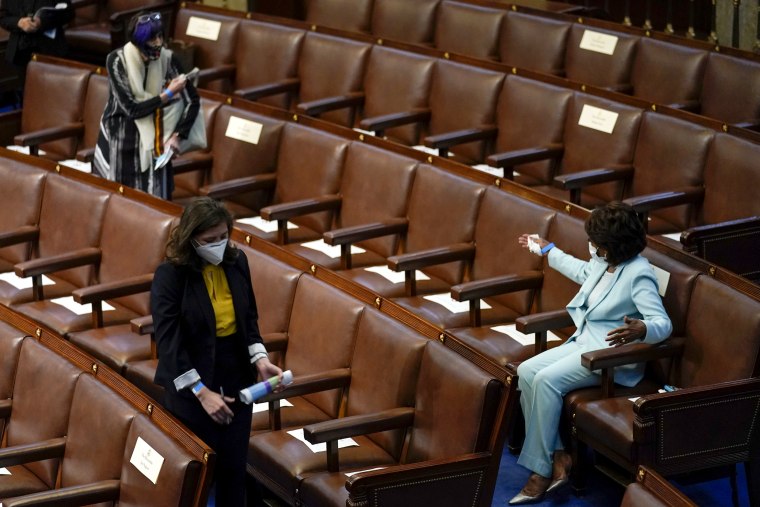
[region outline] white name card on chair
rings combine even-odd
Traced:
[[[585,127],[611,134],[613,131],[619,115],[613,111],[609,111],[586,104],[584,106],[579,119],[578,124]]]
[[[225,133],[226,136],[234,139],[252,144],[258,144],[263,127],[263,125],[259,123],[239,117],[231,116]]]
[[[424,296],[424,299],[433,302],[442,306],[453,313],[463,313],[469,311],[469,301],[457,301],[451,298],[450,293],[444,293],[442,294],[433,294]],[[484,300],[480,300],[480,309],[490,309],[491,307]]]
[[[515,324],[510,324],[508,325],[503,325],[491,327],[492,330],[506,335],[525,346],[535,344],[535,334],[525,334],[517,330]],[[552,341],[559,341],[562,339],[551,331],[547,331],[547,342]]]
[[[195,37],[214,41],[218,40],[219,35],[221,28],[221,22],[194,16],[191,16],[187,24],[186,35]]]
[[[615,48],[619,37],[590,30],[585,30],[579,46],[582,49],[610,55],[614,55]]]
[[[313,453],[324,452],[326,451],[326,443],[312,444],[305,439],[303,428],[294,430],[286,432],[287,433],[305,444]],[[358,446],[357,442],[351,438],[338,439],[338,448],[341,448],[353,446]]]
[[[670,273],[654,265],[651,265],[657,280],[658,288],[658,292],[661,297],[665,296],[670,277]]]
[[[162,456],[146,442],[140,437],[138,437],[132,454],[129,462],[134,465],[139,471],[155,484],[157,483],[157,479],[164,461],[164,457]]]

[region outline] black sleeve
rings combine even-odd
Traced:
[[[21,0],[0,0],[0,27],[9,32],[17,32],[24,33],[18,26],[19,19],[29,14],[21,12],[22,6]]]
[[[184,100],[188,105],[175,130],[180,138],[187,139],[190,131],[200,110],[200,98],[194,85],[193,85],[189,79],[182,94]],[[183,73],[180,64],[174,55],[172,55],[171,64],[171,78],[175,77]]]
[[[71,5],[70,0],[48,0],[44,2],[46,7],[54,7],[60,3],[64,3],[68,6],[64,9],[57,9],[40,17],[41,25],[40,31],[46,31],[55,28],[63,27],[73,19],[74,15],[74,10]]]

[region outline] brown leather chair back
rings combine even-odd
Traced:
[[[702,84],[701,107],[701,114],[722,121],[730,123],[738,123],[749,121],[756,124],[760,115],[760,64],[751,60],[727,56],[714,52],[709,55]]]
[[[144,415],[140,414],[133,420],[128,433],[122,461],[120,480],[119,507],[142,507],[148,505],[160,505],[184,507],[194,505],[197,485],[201,478],[202,464],[185,449],[179,441],[159,427]],[[154,449],[156,453],[165,458],[156,485],[129,461],[139,437]]]
[[[697,279],[690,300],[686,323],[686,344],[678,368],[674,373],[671,384],[681,387],[699,386],[752,377],[758,375],[758,353],[760,349],[760,302],[747,296],[711,277],[702,275]]]
[[[415,160],[358,142],[354,142],[349,147],[343,172],[341,187],[342,203],[336,227],[349,227],[387,220],[406,216],[408,203],[417,164]],[[396,253],[398,245],[398,235],[373,239],[358,243],[359,247],[375,252],[384,257],[388,257]]]
[[[120,478],[126,438],[132,422],[138,411],[133,405],[89,374],[85,373],[79,376],[71,404],[65,451],[61,466],[61,474],[60,487],[66,487],[86,484],[103,480],[116,480]]]
[[[568,79],[582,83],[615,90],[624,91],[631,85],[631,71],[639,37],[621,32],[610,32],[593,28],[580,24],[574,24],[568,36],[565,59],[565,72]],[[581,43],[599,35],[617,38],[613,49],[611,45],[601,48],[605,50],[610,50],[612,55],[598,50],[599,46],[593,43],[587,45],[593,49],[585,49],[581,47]]]
[[[283,370],[290,369],[298,375],[307,375],[336,369],[349,367],[354,346],[358,324],[365,305],[339,290],[311,276],[301,276],[298,282],[288,330],[288,344],[283,363]],[[303,396],[310,402],[332,417],[337,417],[340,399],[340,393],[334,390]],[[329,301],[329,305],[314,303]]]
[[[373,4],[373,0],[306,0],[306,9],[305,22],[315,25],[335,28],[352,32],[369,32]]]
[[[194,196],[198,195],[198,189],[205,183],[206,171],[193,171],[174,175],[174,180],[175,188],[172,196],[174,200],[181,200],[190,196]],[[206,130],[207,147],[205,152],[213,151],[213,130],[215,114],[221,105],[221,103],[216,101],[201,97],[201,115],[203,113]],[[198,156],[204,152],[196,151],[180,156],[182,159],[191,158]]]
[[[441,0],[375,0],[373,8],[371,23],[371,32],[373,36],[383,39],[413,43],[431,43],[433,39],[436,11]]]
[[[8,324],[0,321],[0,400],[4,400],[11,399],[13,394],[14,379],[22,342],[24,339],[24,333]],[[0,441],[2,441],[2,423],[0,423]]]
[[[338,193],[344,161],[350,141],[324,132],[294,124],[286,124],[280,143],[277,168],[277,181],[274,198],[275,203],[289,202],[319,196]],[[333,212],[320,212],[292,219],[292,222],[321,233],[329,229],[333,218]]]
[[[71,179],[49,174],[46,180],[42,202],[39,221],[40,237],[36,251],[36,257],[44,258],[83,248],[98,246],[104,217],[110,193]],[[94,275],[93,267],[86,266],[54,273],[55,276],[78,287],[90,285]]]
[[[417,385],[414,421],[405,462],[409,463],[451,457],[486,450],[493,430],[494,418],[501,395],[502,384],[472,363],[436,341],[428,341],[424,351]]]
[[[699,224],[713,224],[735,219],[760,215],[760,201],[757,197],[757,190],[760,186],[760,169],[757,165],[760,155],[760,145],[726,134],[717,134],[708,152],[704,175],[705,193]]]
[[[499,52],[501,62],[511,66],[558,75],[564,75],[565,48],[568,34],[571,26],[570,22],[545,18],[540,16],[511,11],[508,11],[504,18],[499,39]]]
[[[396,320],[372,308],[366,308],[359,323],[351,367],[351,379],[345,416],[374,413],[398,407],[414,407],[416,386],[422,355],[428,339]],[[399,461],[406,431],[396,430],[368,435],[374,442]],[[393,365],[394,375],[388,375],[388,365]]]
[[[497,100],[504,78],[504,74],[439,59],[434,70],[429,100],[432,113],[428,131],[429,136],[470,128],[475,128],[494,124]],[[474,142],[455,147],[449,150],[467,162],[481,162],[484,156],[484,142]]]
[[[498,41],[500,28],[505,11],[500,9],[492,9],[470,4],[461,3],[448,0],[443,0],[438,9],[435,33],[435,47],[440,50],[474,57],[482,59],[498,60]]]
[[[410,200],[408,215],[409,225],[403,250],[407,252],[421,251],[453,244],[473,241],[475,225],[481,198],[485,189],[483,185],[427,165],[420,165],[417,170]],[[464,264],[460,262],[454,262],[428,268],[423,270],[428,275],[442,280],[450,285],[458,284],[462,279]]]
[[[347,94],[351,92],[361,91],[365,67],[372,45],[365,43],[309,32],[305,37],[298,65],[298,74],[300,78],[299,102],[307,102],[319,99]],[[319,115],[323,119],[346,126],[351,126],[351,111],[334,111]]]
[[[426,56],[375,45],[370,54],[364,79],[365,102],[362,116],[369,118],[394,113],[398,113],[427,107],[435,59]],[[388,129],[384,134],[390,139],[409,145],[416,145],[419,141],[420,125],[413,125]]]
[[[76,383],[81,370],[64,358],[33,339],[23,340],[17,366],[14,386],[12,411],[6,427],[6,446],[29,444],[66,435],[69,419],[70,407]],[[48,488],[53,488],[56,482],[59,460],[52,459],[27,463],[23,465],[46,484]]]
[[[4,160],[0,167],[0,213],[0,232],[9,232],[23,226],[34,226],[39,223],[40,209],[47,172],[22,163],[9,160]],[[0,248],[0,272],[10,271],[14,264],[28,260],[31,249],[29,243],[15,246]]]
[[[673,105],[697,104],[700,97],[702,80],[708,56],[707,51],[687,47],[682,45],[659,41],[644,37],[639,42],[631,76],[631,83],[633,87],[633,95],[656,104]]]
[[[21,133],[27,133],[44,129],[82,121],[83,107],[90,71],[91,70],[43,62],[33,61],[27,67],[24,91],[24,106],[21,117]],[[49,158],[58,160],[74,158],[79,140],[74,137],[41,144],[39,148],[47,153]]]
[[[470,280],[478,280],[511,274],[517,274],[530,270],[542,270],[542,258],[532,254],[518,244],[517,238],[524,233],[536,233],[542,237],[546,237],[555,212],[550,209],[490,186],[485,192],[478,215],[475,231],[475,255],[470,276]],[[495,297],[492,300],[521,314],[529,313],[533,294],[532,289]]]
[[[713,139],[714,131],[695,124],[655,113],[644,112],[634,155],[634,174],[630,193],[632,197],[692,187],[697,188],[703,186],[703,172],[709,146]],[[698,206],[684,205],[656,211],[650,214],[649,233],[681,231],[693,224]]]
[[[152,274],[165,257],[166,245],[174,216],[159,211],[144,204],[114,194],[110,200],[103,220],[100,247],[102,255],[98,273],[98,283],[114,282],[141,275]],[[150,315],[149,293],[141,293],[116,299],[114,301],[140,315]],[[125,248],[125,245],[140,245],[137,249]]]
[[[498,134],[493,152],[500,153],[522,149],[562,143],[568,106],[573,94],[571,90],[550,85],[534,80],[507,74],[499,99],[497,113]],[[539,161],[514,167],[519,174],[515,181],[528,184],[549,183],[556,163],[552,161]]]
[[[236,64],[235,89],[239,89],[281,81],[287,78],[297,78],[297,68],[301,47],[305,32],[299,29],[262,22],[247,20],[240,24],[235,60]],[[288,95],[283,94],[259,98],[258,102],[286,109],[290,106]]]

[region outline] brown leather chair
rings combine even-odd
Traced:
[[[565,48],[568,34],[572,25],[569,21],[557,20],[520,12],[508,11],[505,15],[501,29],[499,41],[499,53],[501,62],[510,66],[562,76],[565,72]]]
[[[417,384],[414,408],[382,417],[382,413],[373,418],[369,416],[350,417],[307,426],[304,430],[306,438],[313,443],[332,441],[351,435],[354,439],[384,429],[407,429],[408,446],[400,462],[369,473],[360,474],[347,480],[344,472],[358,469],[340,461],[355,448],[331,449],[322,467],[330,472],[303,474],[299,489],[300,502],[309,506],[324,505],[338,506],[347,505],[347,495],[357,501],[368,493],[387,505],[405,505],[418,504],[455,506],[477,503],[483,471],[489,466],[481,462],[482,472],[457,470],[456,463],[473,465],[477,458],[485,459],[490,434],[493,430],[496,405],[502,396],[503,385],[471,363],[436,341],[429,341],[424,351]],[[447,379],[455,389],[442,389],[441,379]],[[362,453],[378,452],[366,443]],[[451,482],[444,480],[453,476],[458,480]],[[368,463],[358,470],[371,468]],[[372,489],[369,493],[364,487]]]
[[[306,0],[305,5],[306,10],[305,21],[313,25],[329,27],[352,32],[369,33],[373,4],[373,0]]]
[[[640,39],[631,74],[632,94],[636,97],[658,104],[693,111],[698,111],[703,76],[708,57],[708,52],[686,46],[644,37]]]
[[[731,124],[743,127],[755,127],[760,121],[760,70],[760,64],[751,60],[733,57],[714,52],[709,55],[705,70],[700,101],[701,107],[700,114]]]
[[[640,466],[636,474],[636,481],[628,485],[621,503],[621,507],[697,507],[697,504],[692,501],[659,474],[648,467]]]
[[[401,234],[402,254],[428,253],[437,252],[446,257],[450,248],[471,245],[480,201],[485,189],[483,185],[427,165],[420,165],[417,169],[408,207],[407,221],[379,226],[372,224],[336,232],[328,232],[325,236],[327,243],[345,245],[393,234]],[[416,281],[415,268],[405,268],[405,282],[393,282],[381,274],[362,268],[341,271],[340,275],[367,287],[375,293],[387,297],[410,296],[442,291],[462,280],[465,263],[459,259],[448,263],[421,269],[431,279]]]
[[[565,60],[565,72],[568,79],[582,83],[625,93],[631,92],[631,73],[639,37],[622,32],[611,32],[576,23],[571,28],[567,40]],[[595,49],[585,49],[580,46],[584,38],[599,37],[614,37],[614,47],[602,44],[601,46],[592,43],[587,46]],[[604,52],[609,50],[612,54]]]
[[[348,150],[341,180],[340,194],[325,203],[335,210],[335,228],[331,230],[334,237],[343,231],[369,224],[389,224],[405,220],[409,198],[417,164],[415,160],[358,142],[352,142]],[[361,241],[355,245],[366,251],[352,255],[347,247],[339,257],[296,243],[288,244],[286,248],[315,263],[330,269],[346,269],[363,266],[384,264],[385,259],[395,254],[398,247],[398,235]],[[303,201],[302,214],[310,213],[315,206],[320,206],[320,199]]]
[[[459,250],[460,257],[468,261],[464,282],[451,287],[450,294],[453,300],[469,303],[469,308],[461,312],[454,312],[435,302],[427,300],[422,296],[395,298],[396,303],[442,329],[511,322],[518,316],[530,312],[536,288],[540,288],[542,280],[542,259],[530,253],[519,245],[517,238],[526,231],[545,237],[556,212],[491,186],[485,191],[478,214],[473,243],[470,247]],[[404,255],[389,258],[389,263],[404,266]],[[425,255],[412,254],[416,263],[426,262]],[[481,301],[485,301],[491,308],[481,308]]]
[[[305,32],[299,29],[251,20],[245,20],[240,23],[235,59],[236,65],[235,73],[234,94],[253,100],[285,109],[290,107],[291,94],[286,92],[257,98],[256,93],[260,87],[266,88],[273,83],[277,83],[288,89],[288,83],[298,82],[298,61]],[[250,48],[257,48],[253,52]]]
[[[14,381],[21,345],[24,339],[24,333],[16,328],[3,322],[0,322],[0,412],[7,409],[7,407],[12,405]],[[2,441],[5,428],[6,417],[0,418],[0,442]]]
[[[103,75],[93,74],[89,77],[83,109],[83,131],[81,141],[78,146],[76,158],[81,161],[91,162],[93,157],[100,129],[100,123],[109,95],[109,84],[108,77]]]
[[[403,409],[410,410],[414,404],[417,379],[424,348],[428,340],[403,324],[369,307],[364,312],[359,323],[348,375],[344,376],[342,386],[348,391],[344,417],[357,417]],[[261,483],[291,504],[295,502],[300,480],[305,475],[324,470],[326,465],[323,453],[314,453],[300,441],[281,430],[252,436],[249,445],[249,468]],[[341,453],[341,460],[345,466],[353,468],[397,463],[401,457],[405,434],[404,430],[394,430],[356,438],[359,447],[346,448]],[[317,378],[309,382],[300,382],[294,389],[300,394],[322,391],[321,380]],[[395,370],[392,376],[387,375],[389,365]],[[286,397],[290,387],[280,394]]]
[[[506,11],[499,9],[494,9],[448,0],[443,0],[438,9],[435,29],[434,44],[437,49],[447,52],[456,53],[481,59],[498,60],[498,41],[500,27]]]
[[[433,39],[437,7],[441,0],[416,0],[412,2],[405,0],[375,0],[372,13],[371,24],[371,33],[376,38],[412,43],[432,44]]]

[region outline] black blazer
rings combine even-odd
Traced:
[[[9,63],[17,65],[26,65],[32,52],[36,52],[54,55],[64,55],[66,48],[63,25],[73,20],[73,10],[70,4],[70,0],[0,0],[0,26],[10,33],[8,43],[6,58]],[[21,30],[18,26],[19,19],[35,14],[40,7],[52,7],[60,3],[65,3],[69,5],[61,14],[48,18],[42,18],[41,28],[37,32],[27,33]],[[43,32],[53,28],[58,29],[54,39],[45,36]]]
[[[156,269],[151,290],[151,308],[159,360],[154,381],[171,391],[175,391],[174,379],[195,368],[205,385],[212,385],[214,377],[216,330],[216,322],[212,304],[201,272],[188,266],[177,266],[165,261]],[[263,342],[257,323],[258,315],[246,256],[240,251],[234,261],[223,265],[232,296],[238,334],[243,337],[247,347],[254,344]],[[249,382],[253,383],[256,379],[256,372],[252,364]],[[179,393],[189,395],[189,389]]]

